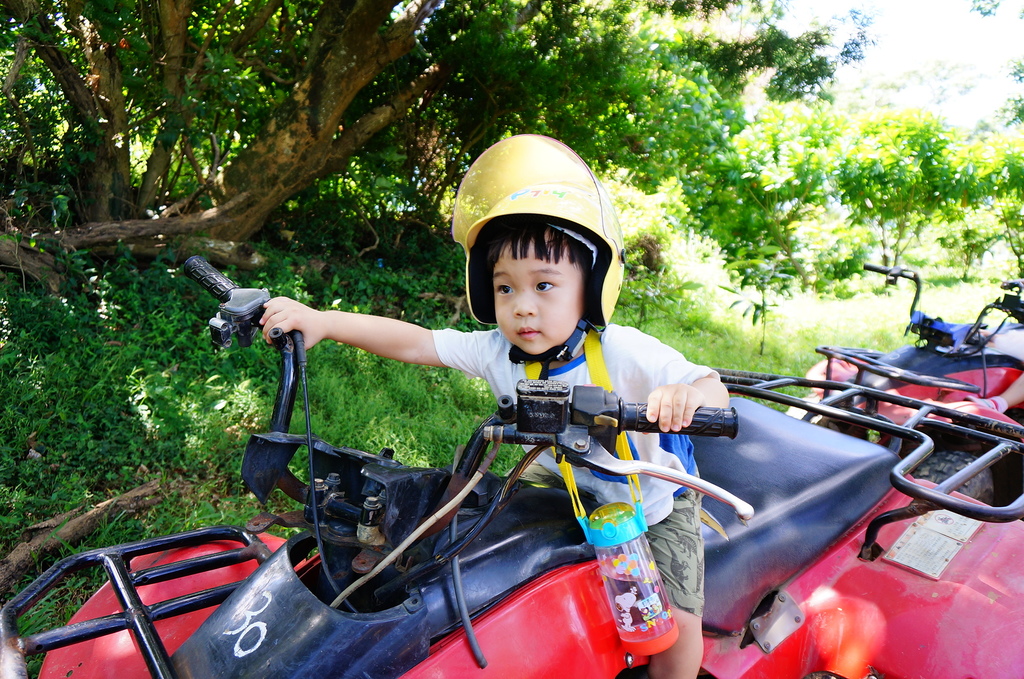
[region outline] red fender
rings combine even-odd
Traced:
[[[882,558],[869,562],[858,558],[865,525],[849,534],[806,571],[784,586],[785,593],[800,606],[801,618],[799,629],[767,653],[754,643],[742,647],[739,638],[706,637],[704,668],[719,679],[798,679],[818,671],[829,671],[845,677],[883,676],[887,679],[964,679],[971,676],[992,679],[1019,679],[1024,676],[1024,654],[1019,637],[1024,624],[1024,578],[1019,565],[1024,556],[1024,524],[1014,522],[982,524],[936,579]],[[914,521],[908,520],[883,527],[878,543],[889,550]],[[874,513],[907,505],[907,498],[894,490]]]
[[[474,620],[473,629],[488,665],[483,670],[478,666],[470,650],[464,631],[460,629],[434,646],[429,658],[404,675],[405,679],[514,678],[518,679],[556,677],[569,678],[615,677],[626,665],[627,652],[622,645],[614,624],[595,560],[561,568],[538,579],[511,595],[497,607]],[[646,663],[646,657],[635,657],[635,664]]]

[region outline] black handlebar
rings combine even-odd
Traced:
[[[738,431],[738,417],[735,408],[719,408],[706,406],[696,409],[690,424],[678,433],[682,434],[715,437],[725,436],[734,439]],[[627,403],[623,402],[620,409],[621,415],[620,427],[622,431],[633,431],[647,433],[660,432],[659,422],[650,422],[647,418],[647,403]]]
[[[211,338],[216,346],[227,347],[231,345],[234,337],[238,339],[240,345],[244,347],[250,346],[252,341],[260,331],[259,320],[263,314],[263,306],[270,298],[266,290],[251,288],[241,288],[220,272],[201,256],[191,256],[183,266],[183,272],[189,278],[195,281],[220,301],[220,311],[209,323]]]
[[[214,268],[204,257],[196,255],[187,259],[183,266],[183,271],[186,276],[200,284],[203,288],[212,294],[222,303],[228,302],[231,297],[231,291],[240,287]]]
[[[898,278],[903,278],[914,281],[916,285],[920,285],[920,281],[918,273],[912,270],[899,266],[889,267],[868,263],[863,263],[863,270],[881,274],[886,276],[886,283],[889,285],[895,285]]]
[[[869,263],[864,263],[863,268],[864,270],[885,275],[889,274],[890,270],[889,268]]]
[[[599,386],[581,385],[571,388],[568,383],[556,380],[521,380],[517,385],[518,398],[513,408],[511,398],[503,398],[498,406],[506,425],[492,428],[491,439],[522,445],[554,444],[580,451],[581,436],[589,448],[589,438],[596,439],[606,450],[614,450],[616,437],[623,431],[660,432],[659,423],[647,421],[647,403],[629,403]],[[738,417],[734,408],[698,407],[689,425],[677,433],[686,435],[735,437],[738,430]]]

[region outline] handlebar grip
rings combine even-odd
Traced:
[[[186,276],[200,284],[203,288],[212,294],[222,303],[227,302],[231,296],[231,291],[239,287],[215,268],[203,257],[196,255],[187,259],[183,266],[183,271]]]
[[[700,436],[726,436],[734,439],[738,432],[738,415],[735,408],[699,407],[695,412],[690,425],[682,429],[677,433]],[[642,432],[661,432],[658,423],[647,421],[647,403],[623,403],[621,424],[622,430]]]
[[[885,275],[888,275],[890,272],[890,268],[870,263],[864,263],[863,268],[864,270]]]

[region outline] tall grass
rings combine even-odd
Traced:
[[[692,300],[688,303],[699,311],[684,311],[676,316],[655,318],[645,330],[680,350],[692,361],[714,367],[801,376],[823,356],[814,352],[817,346],[845,346],[887,351],[912,342],[914,335],[905,335],[913,293],[913,286],[905,280],[896,288],[873,284],[872,279],[864,279],[862,292],[846,299],[824,298],[805,293],[781,299],[768,315],[765,350],[760,352],[761,325],[755,326],[729,306],[734,298],[720,290],[708,288],[692,293],[694,297],[707,294],[712,300]],[[997,285],[987,282],[931,286],[926,283],[919,307],[922,311],[950,322],[972,323],[985,305],[1002,295]],[[993,314],[990,320],[997,323],[999,314]]]

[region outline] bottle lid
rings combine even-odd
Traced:
[[[585,526],[588,542],[597,547],[608,547],[620,544],[639,537],[646,531],[647,527],[640,504],[634,506],[624,502],[616,502],[603,505],[592,512],[587,526]]]

